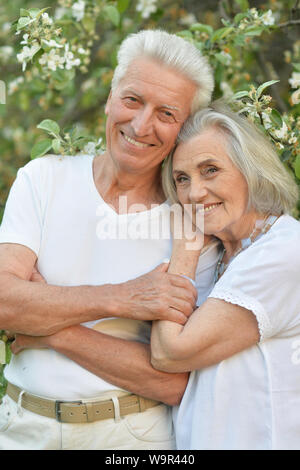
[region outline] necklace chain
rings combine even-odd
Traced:
[[[279,217],[267,214],[263,220],[257,220],[255,224],[254,228],[248,238],[241,240],[241,247],[236,250],[229,260],[228,263],[224,263],[223,261],[226,251],[225,247],[223,250],[218,261],[215,274],[215,282],[223,275],[228,266],[232,261],[239,253],[247,248],[260,236],[268,232],[274,223]]]

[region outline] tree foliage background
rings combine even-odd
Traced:
[[[299,145],[300,123],[300,39],[299,35],[300,15],[300,0],[211,0],[115,0],[16,0],[10,2],[0,1],[0,223],[9,190],[19,168],[33,158],[41,157],[47,153],[71,154],[100,152],[105,145],[105,124],[104,105],[109,92],[118,46],[126,35],[145,28],[161,28],[180,35],[195,44],[208,58],[214,70],[216,84],[214,97],[230,100],[234,108],[246,114],[260,126],[277,148],[279,157],[300,184],[300,150]],[[0,361],[4,362],[5,348],[0,337]],[[5,386],[0,370],[0,398]],[[300,204],[293,214],[299,218]],[[10,350],[6,347],[6,361]]]

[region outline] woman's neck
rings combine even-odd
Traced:
[[[268,214],[262,214],[255,212],[248,214],[241,219],[240,223],[237,224],[229,230],[223,232],[225,233],[220,234],[220,238],[226,251],[224,258],[224,261],[227,262],[242,248],[242,241],[250,237],[252,240],[258,236],[261,231],[260,226],[263,225],[257,222],[266,220]]]

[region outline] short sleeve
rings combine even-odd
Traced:
[[[218,299],[243,307],[253,312],[257,319],[260,335],[260,342],[280,334],[294,325],[300,323],[300,296],[299,291],[300,266],[299,245],[300,241],[299,228],[297,232],[274,231],[274,233],[268,233],[235,258],[215,285],[209,296]],[[300,226],[299,222],[294,222]]]
[[[19,170],[15,181],[12,186],[8,197],[0,230],[0,243],[14,243],[26,246],[32,250],[38,257],[42,230],[41,192],[41,184],[40,163],[36,160],[31,162]]]

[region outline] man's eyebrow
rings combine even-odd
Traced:
[[[141,99],[143,100],[144,99],[143,95],[140,94],[136,91],[130,88],[123,90],[123,94],[130,93],[134,94],[135,95]],[[180,112],[180,109],[178,107],[166,104],[161,104],[160,106],[161,108],[165,108],[178,111]]]
[[[170,109],[173,110],[180,111],[180,109],[178,107],[165,104],[162,104],[161,107],[164,108]]]

